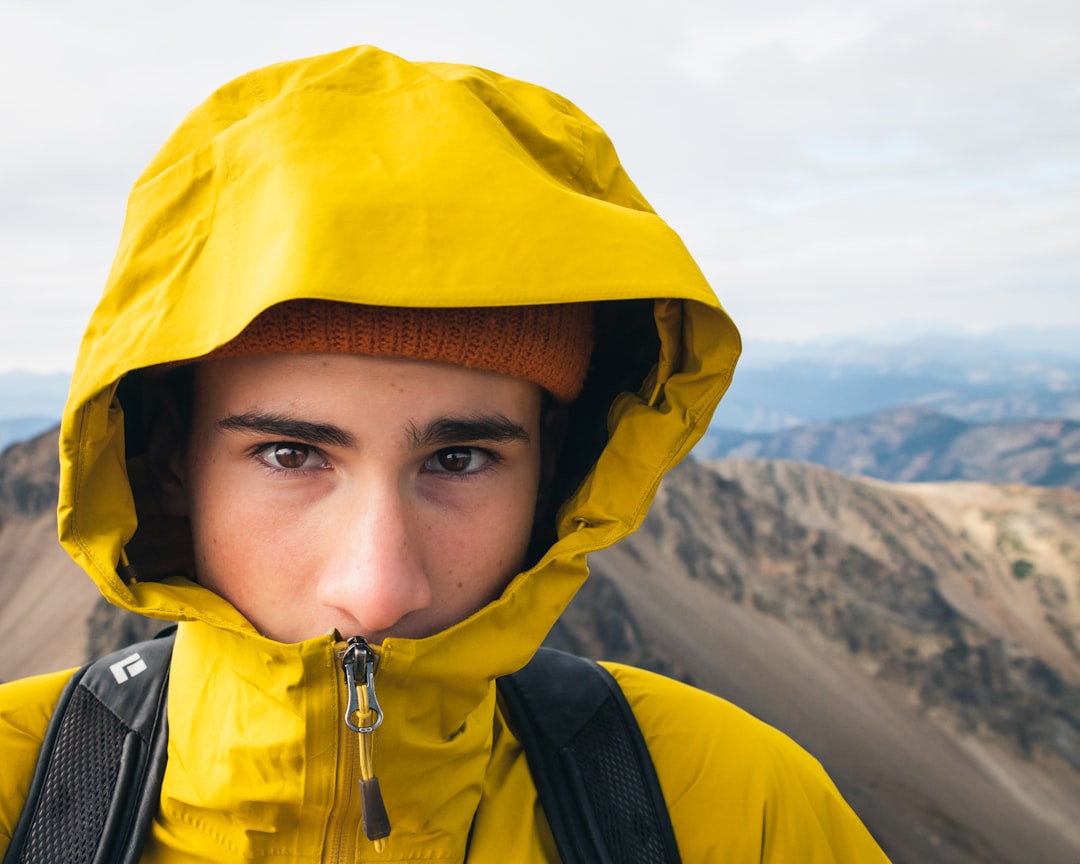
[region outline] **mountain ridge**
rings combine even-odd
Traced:
[[[1015,533],[1018,518],[1032,510],[1058,521],[1057,545],[1046,540],[1048,525],[1033,525],[1047,548],[1026,548],[1033,573],[1020,580],[1013,573],[1014,557],[999,558],[999,533],[975,533],[971,512],[993,487],[971,483],[959,502],[923,502],[960,484],[903,485],[849,477],[807,464],[728,461],[681,467],[667,477],[642,528],[627,541],[590,559],[594,574],[568,612],[554,638],[575,649],[574,634],[601,632],[605,618],[617,615],[606,627],[633,635],[688,680],[729,699],[791,734],[821,760],[895,862],[1074,862],[1080,852],[1080,660],[1066,642],[1080,627],[1080,564],[1057,555],[1080,515],[1080,494],[1067,490],[1004,487],[998,501],[1017,514],[1011,523],[994,510],[988,524]],[[1046,594],[1032,581],[1038,573],[1060,581],[1059,591]],[[1063,626],[1035,626],[1049,614]],[[618,642],[603,646],[619,660]],[[967,525],[972,536],[960,538],[958,525]]]
[[[807,462],[849,473],[900,482],[967,480],[1000,484],[1015,483],[1038,486],[1063,486],[1080,490],[1080,421],[1061,419],[1014,420],[991,423],[970,423],[923,406],[906,406],[840,420],[809,424],[773,433],[745,433],[728,429],[710,429],[695,452],[702,458],[768,459]]]
[[[1080,494],[1073,490],[977,484],[894,484],[788,462],[723,460],[682,465],[665,479],[642,529],[612,549],[589,557],[593,574],[552,632],[550,643],[596,657],[634,663],[693,683],[741,706],[792,736],[820,760],[895,863],[956,864],[962,862],[1071,864],[1080,858],[1080,629],[1080,555],[1073,537],[1080,518]],[[8,647],[0,657],[0,679],[71,665],[158,630],[163,625],[110,608],[57,544],[55,521],[56,444],[54,431],[0,455],[0,626]],[[40,651],[44,634],[49,634],[49,652]]]

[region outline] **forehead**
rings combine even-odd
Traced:
[[[432,416],[484,411],[524,413],[530,415],[539,408],[541,390],[535,383],[498,373],[441,362],[350,354],[268,354],[210,360],[196,364],[194,376],[195,412],[216,415],[260,409],[295,414],[334,415],[359,411],[388,420],[405,415],[420,422]]]

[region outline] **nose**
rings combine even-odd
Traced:
[[[394,634],[395,627],[410,613],[426,609],[432,602],[431,584],[425,567],[420,530],[404,495],[391,483],[367,484],[353,495],[351,502],[343,503],[328,539],[333,551],[324,559],[317,590],[320,604],[334,611],[342,635],[386,636]]]

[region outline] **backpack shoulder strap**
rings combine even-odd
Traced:
[[[614,678],[595,661],[542,647],[532,661],[516,674],[499,679],[498,686],[513,727],[524,749],[537,792],[564,864],[630,864],[680,861],[668,811],[644,737],[627,701]]]
[[[173,627],[158,638],[131,646],[78,669],[66,687],[50,721],[27,798],[3,864],[63,862],[70,864],[129,864],[137,862],[156,808],[167,755],[166,701],[168,673],[174,639]]]

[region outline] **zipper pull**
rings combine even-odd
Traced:
[[[352,636],[347,641],[347,648],[342,658],[342,665],[345,673],[349,699],[344,720],[349,729],[363,735],[374,732],[383,722],[383,714],[376,697],[374,681],[375,655],[369,644],[362,636]],[[368,714],[374,714],[374,718],[367,725],[361,726],[354,722],[354,715],[364,715],[359,719],[368,720]],[[363,671],[364,690],[360,690],[357,686],[358,672],[361,667]]]
[[[374,681],[375,657],[374,651],[363,637],[353,636],[347,640],[347,648],[342,658],[342,665],[346,680],[348,699],[344,720],[346,727],[360,735],[360,781],[362,826],[366,837],[374,843],[376,850],[381,852],[385,846],[385,838],[390,834],[390,824],[378,781],[373,769],[373,733],[383,722],[383,714],[376,697]]]

